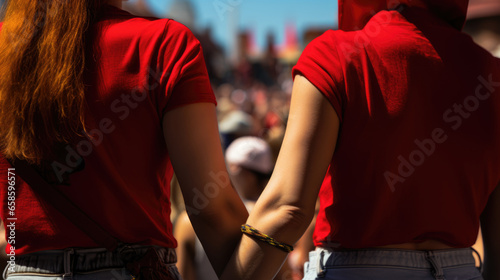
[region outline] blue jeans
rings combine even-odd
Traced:
[[[416,251],[392,249],[376,249],[337,251],[320,248],[310,253],[309,260],[305,265],[304,280],[390,280],[394,279],[401,280],[431,280],[435,279],[448,280],[478,280],[483,279],[480,270],[476,268],[472,248],[462,249],[427,251]]]
[[[135,278],[125,269],[125,265],[118,254],[110,252],[103,248],[87,249],[71,249],[61,250],[44,251],[20,256],[16,257],[15,265],[9,264],[4,271],[4,278],[10,280],[114,280],[131,280]],[[175,265],[176,261],[175,249],[165,249],[166,261],[173,279],[182,280]],[[140,254],[145,253],[148,247],[140,246],[133,246],[131,249]]]

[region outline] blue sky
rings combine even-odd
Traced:
[[[202,28],[208,25],[212,27],[216,39],[227,48],[230,44],[229,40],[230,34],[231,22],[230,18],[236,18],[238,22],[237,24],[239,29],[253,29],[255,36],[258,45],[262,46],[265,42],[266,35],[269,31],[273,31],[276,37],[277,43],[282,43],[286,24],[294,21],[300,36],[306,27],[312,27],[335,26],[337,21],[337,1],[333,0],[191,0],[195,7],[196,13],[196,24],[197,28]],[[147,0],[147,2],[153,9],[161,14],[166,14],[173,0]]]

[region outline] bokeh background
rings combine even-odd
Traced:
[[[124,9],[136,15],[165,18],[172,18],[188,26],[201,42],[212,83],[218,102],[218,115],[222,144],[226,147],[235,139],[245,136],[254,136],[269,142],[274,160],[277,156],[283,137],[288,114],[292,85],[291,71],[305,46],[312,40],[327,30],[337,28],[337,2],[333,0],[159,0],[129,0],[124,2]],[[500,58],[500,0],[471,0],[467,23],[464,31],[470,34],[475,41],[496,56]],[[173,221],[183,212],[182,200],[177,188],[173,187]],[[298,275],[286,270],[288,265],[293,268],[301,265],[297,263],[285,264],[285,270],[280,279],[300,279]],[[479,238],[477,249],[482,253],[482,246]],[[210,279],[209,272],[203,272],[205,279]],[[7,0],[0,0],[0,6],[5,4]],[[302,259],[289,258],[300,263]],[[196,276],[191,279],[202,279]],[[304,246],[311,246],[306,242]]]

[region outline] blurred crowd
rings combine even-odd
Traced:
[[[272,172],[272,167],[264,172],[256,170],[255,166],[267,166],[266,160],[271,160],[274,166],[282,141],[287,120],[293,82],[291,70],[297,60],[283,59],[278,56],[271,42],[264,53],[257,57],[249,54],[243,50],[237,60],[230,60],[210,38],[210,32],[207,31],[199,36],[204,49],[207,64],[218,103],[218,117],[222,144],[226,150],[226,159],[232,182],[249,209],[265,186],[266,174]],[[196,237],[186,214],[182,214],[182,209],[177,208],[173,215],[173,221],[177,220],[175,234],[179,242],[179,268],[185,280],[204,280],[217,279],[211,268],[200,244]],[[500,5],[487,1],[472,1],[469,19],[464,30],[480,45],[494,55],[500,58]],[[302,279],[301,269],[307,258],[307,251],[313,249],[311,229],[308,231],[298,245],[297,252],[290,255],[282,270],[274,279],[287,280]],[[483,254],[481,234],[475,247],[481,257]],[[179,202],[182,198],[174,186],[174,191]]]
[[[208,70],[217,99],[217,106],[221,143],[225,149],[229,172],[233,184],[250,210],[265,186],[271,173],[283,140],[290,104],[293,80],[290,71],[298,58],[281,58],[270,34],[265,51],[258,55],[250,54],[244,39],[240,40],[238,56],[230,58],[212,38],[210,28],[196,34],[203,47]],[[174,224],[176,237],[179,242],[178,254],[179,258],[179,268],[185,280],[200,280],[217,279],[189,222],[188,217],[183,208],[182,197],[174,177],[172,188],[172,220]],[[478,9],[471,14],[465,29],[474,40],[496,56],[500,57],[500,5],[497,4],[494,8]],[[311,235],[306,234],[298,247],[296,255],[291,255],[276,279],[301,279],[300,269],[308,256],[303,254],[312,248]],[[478,250],[482,249],[479,241]]]
[[[283,138],[289,110],[293,80],[291,74],[293,63],[280,59],[271,44],[263,55],[257,57],[248,55],[243,45],[241,55],[235,60],[231,61],[211,39],[207,32],[198,36],[202,44],[207,65],[218,104],[217,110],[221,140],[221,144],[224,148],[227,165],[231,181],[250,212],[269,179],[280,149]],[[179,244],[177,251],[178,255],[178,267],[185,280],[203,280],[218,279],[213,271],[189,221],[188,215],[183,208],[182,197],[177,183],[174,177],[172,193],[174,233]],[[278,275],[276,279],[301,279],[301,277],[292,278],[294,272],[286,265]],[[304,252],[312,248],[311,244]]]

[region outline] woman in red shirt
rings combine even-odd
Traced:
[[[10,163],[15,159],[31,164],[41,177],[111,236],[127,246],[126,250],[139,258],[154,247],[164,263],[153,264],[166,269],[167,277],[178,279],[174,249],[177,245],[170,220],[170,182],[174,169],[180,182],[190,217],[216,271],[220,274],[241,236],[238,227],[248,214],[229,181],[220,144],[215,111],[215,100],[206,70],[200,43],[186,27],[172,20],[136,17],[120,9],[121,1],[77,0],[31,1],[9,0],[0,34],[0,183],[1,215],[6,227],[10,262],[5,274],[8,279],[38,279],[51,276],[55,279],[77,277],[81,279],[132,279],[131,271],[125,269],[124,255],[102,249],[103,245],[83,230],[80,221],[69,219],[65,210],[59,211],[34,191],[35,185],[27,185]]]
[[[295,82],[287,131],[274,174],[246,223],[280,242],[292,245],[300,237],[313,217],[315,202],[319,193],[321,207],[317,218],[314,240],[317,250],[311,253],[303,279],[482,279],[481,273],[475,266],[472,249],[481,223],[485,246],[484,279],[500,279],[500,61],[474,43],[461,29],[465,22],[468,0],[447,0],[441,1],[419,0],[387,1],[339,0],[340,30],[327,32],[308,45],[293,72]],[[243,239],[222,279],[271,279],[287,254],[257,240],[250,231]]]

